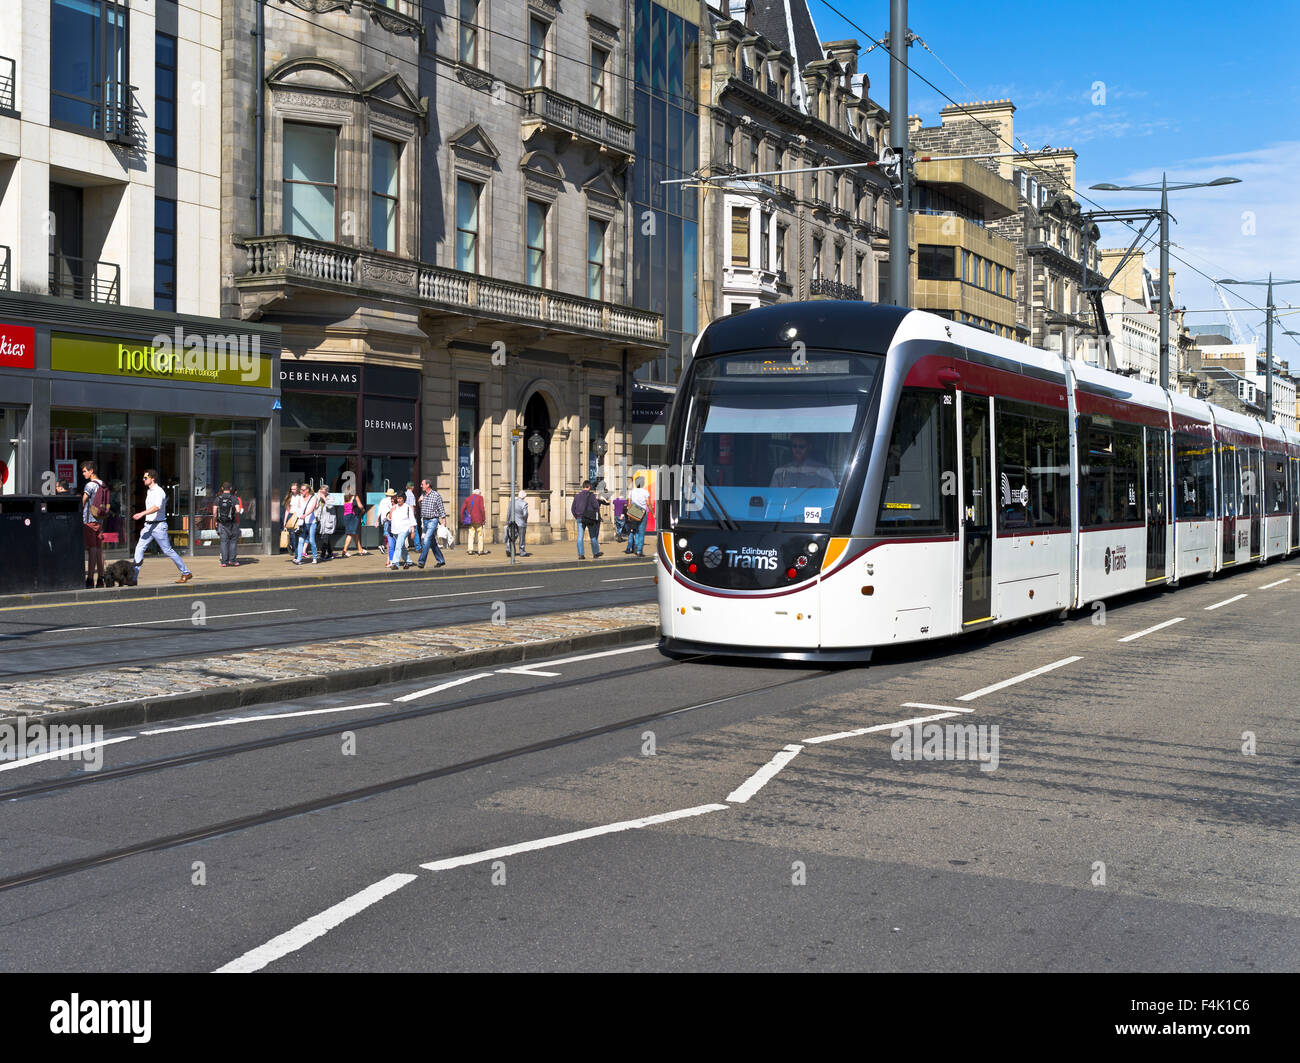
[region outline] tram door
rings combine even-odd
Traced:
[[[964,561],[963,586],[963,624],[970,624],[991,619],[991,554],[993,538],[993,516],[991,486],[990,403],[987,397],[961,392],[963,485],[963,539]]]
[[[1220,497],[1220,511],[1222,522],[1221,549],[1221,565],[1226,566],[1236,563],[1236,522],[1238,494],[1240,485],[1235,448],[1228,444],[1220,444],[1220,475],[1219,479]]]
[[[1168,515],[1167,492],[1167,434],[1163,431],[1147,427],[1146,449],[1147,517],[1147,565],[1146,578],[1148,582],[1165,577],[1166,572],[1166,554]]]
[[[1290,492],[1291,496],[1291,511],[1292,515],[1290,545],[1293,550],[1300,546],[1300,460],[1291,457],[1289,461],[1289,468],[1291,476]]]
[[[1264,482],[1261,457],[1263,452],[1252,447],[1242,451],[1243,461],[1248,470],[1243,475],[1243,511],[1249,515],[1250,525],[1249,547],[1251,559],[1256,559],[1262,554],[1262,522]]]

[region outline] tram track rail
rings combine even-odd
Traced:
[[[589,740],[634,727],[743,698],[813,681],[837,673],[829,669],[799,675],[779,683],[767,683],[702,701],[646,713],[408,775],[126,845],[81,858],[46,865],[0,878],[0,893],[117,863],[135,856],[162,851],[374,797],[412,786]],[[131,765],[101,773],[45,782],[0,792],[0,801],[6,802],[90,784],[214,760],[246,752],[338,733],[337,724]],[[345,724],[348,730],[378,726],[532,695],[529,689],[464,699],[448,704],[393,713]],[[562,689],[675,667],[701,658],[685,658],[581,677],[551,686],[547,690]]]

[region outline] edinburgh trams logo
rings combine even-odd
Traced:
[[[721,549],[716,546],[710,546],[705,551],[703,557],[704,564],[708,568],[717,568],[721,563],[723,559],[723,555]]]
[[[1111,548],[1106,548],[1104,556],[1104,567],[1106,574],[1126,569],[1126,546],[1121,545]]]

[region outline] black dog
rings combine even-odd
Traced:
[[[134,563],[127,560],[119,560],[108,566],[105,575],[104,583],[105,587],[124,586],[136,586],[137,581]]]

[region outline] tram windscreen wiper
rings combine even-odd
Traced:
[[[719,526],[726,531],[733,532],[738,531],[738,526],[730,517],[713,490],[706,482],[702,472],[697,482],[705,493],[716,517]]]

